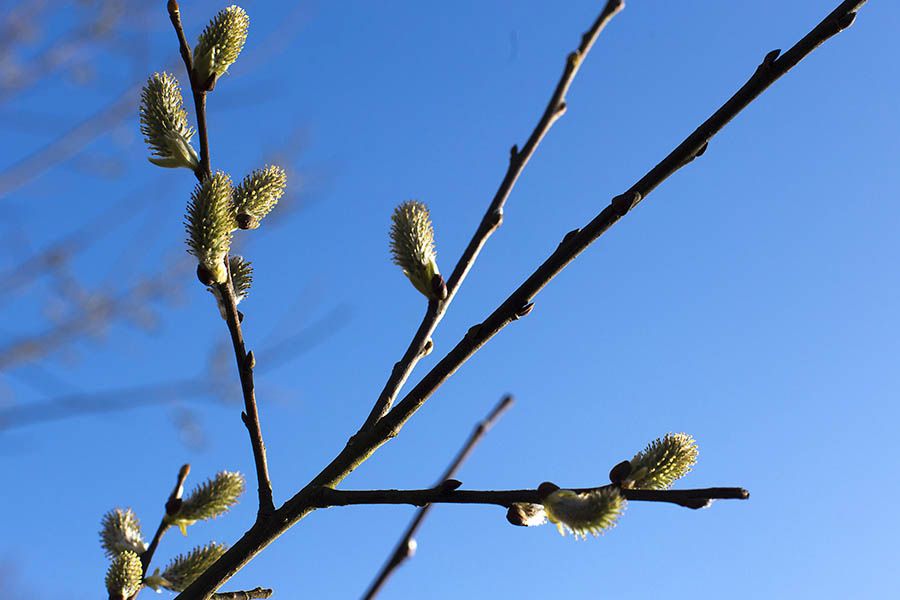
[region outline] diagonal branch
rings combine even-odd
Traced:
[[[269,476],[265,445],[263,439],[256,400],[253,373],[255,360],[252,352],[248,353],[245,347],[241,324],[229,268],[227,281],[217,286],[222,302],[233,346],[244,399],[244,409],[241,416],[250,437],[258,483],[258,496],[259,504],[257,520],[262,520],[274,511],[274,505],[271,481]],[[197,118],[200,141],[200,163],[195,172],[196,177],[200,182],[211,176],[210,156],[206,117],[206,97],[209,87],[206,82],[196,82],[191,51],[185,36],[177,0],[168,0],[167,7],[170,19],[179,41],[180,52],[190,79]],[[224,264],[229,265],[227,257]]]
[[[421,324],[403,357],[395,365],[385,386],[361,430],[368,430],[389,411],[399,392],[420,359],[427,354],[426,347],[432,335],[488,239],[502,223],[504,206],[515,184],[540,143],[557,120],[563,116],[566,110],[566,95],[587,55],[605,27],[624,7],[624,0],[608,0],[597,19],[583,35],[579,47],[567,57],[563,73],[540,119],[521,150],[516,146],[512,147],[506,173],[475,233],[456,265],[447,284],[447,298],[442,301],[431,301]]]
[[[406,396],[383,421],[384,427],[379,433],[393,438],[402,426],[453,373],[498,332],[531,310],[533,297],[541,290],[574,259],[670,176],[706,151],[709,141],[730,121],[777,80],[825,41],[851,25],[858,10],[867,0],[845,0],[810,32],[779,58],[780,50],[770,52],[749,79],[731,98],[659,163],[624,193],[612,199],[611,203],[583,228],[569,232],[542,265],[492,313],[483,322],[472,327],[463,338]],[[375,434],[373,441],[383,443]]]
[[[401,538],[391,555],[376,577],[364,596],[364,600],[370,600],[376,596],[386,581],[403,562],[412,556],[415,549],[415,542],[414,537],[431,508],[430,504],[419,509]],[[505,395],[492,410],[490,414],[475,427],[464,445],[438,480],[439,484],[453,477],[479,442],[503,414],[513,403],[512,395]]]
[[[322,486],[334,487],[354,470],[382,445],[397,434],[405,423],[444,381],[495,334],[526,311],[533,296],[582,251],[674,172],[704,152],[710,139],[768,87],[823,43],[852,24],[858,10],[867,0],[845,0],[810,32],[779,58],[777,52],[770,53],[744,86],[668,156],[624,194],[613,199],[612,203],[582,230],[576,230],[567,235],[556,251],[496,310],[482,324],[470,329],[462,341],[423,378],[392,411],[369,431],[360,432],[310,483],[291,498],[265,522],[258,522],[214,564],[178,596],[177,600],[206,598],[271,542],[315,509],[315,499]]]

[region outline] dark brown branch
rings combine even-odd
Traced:
[[[211,176],[210,149],[209,151],[208,131],[206,115],[206,92],[193,89],[193,96],[195,108],[197,115],[198,133],[200,144],[200,163],[195,174],[199,181]]]
[[[163,535],[170,526],[169,517],[180,510],[185,481],[190,471],[190,464],[184,464],[179,471],[175,485],[166,502],[164,515],[146,551],[141,554],[142,572],[142,578],[146,577],[153,557]],[[136,598],[140,591],[140,589],[132,595],[129,600]]]
[[[541,504],[548,493],[540,489],[494,490],[472,490],[448,489],[439,485],[434,488],[414,490],[340,490],[326,487],[320,488],[313,494],[313,501],[316,508],[357,505],[389,505],[406,504],[418,506],[440,503],[492,505],[508,508],[515,503]],[[682,490],[643,490],[621,489],[620,492],[627,500],[670,503],[691,508],[700,508],[698,501],[705,505],[715,499],[749,499],[749,492],[742,488],[730,488],[726,487]],[[579,492],[588,492],[616,486],[610,484],[591,488],[572,488]]]
[[[199,141],[200,145],[200,163],[195,172],[197,179],[202,182],[205,178],[211,176],[211,168],[206,113],[206,92],[202,86],[202,82],[197,82],[194,73],[192,51],[186,38],[180,14],[180,9],[177,0],[168,0],[167,5],[168,13],[179,42],[179,50],[187,72],[191,86],[197,119]]]
[[[218,285],[232,341],[243,393],[244,407],[241,417],[248,431],[253,452],[258,483],[258,496],[259,500],[258,519],[263,519],[274,511],[274,506],[271,482],[269,477],[265,445],[262,434],[255,394],[255,387],[253,373],[255,362],[253,354],[246,351],[231,280],[230,271],[228,281]]]
[[[193,60],[191,48],[186,38],[180,14],[180,9],[177,0],[169,0],[167,3],[167,10],[174,29],[178,38],[179,46],[179,51],[191,81],[193,89]]]
[[[576,230],[567,235],[560,246],[534,274],[482,324],[471,329],[460,343],[423,378],[392,411],[369,431],[354,436],[340,453],[308,484],[281,507],[265,523],[258,523],[241,538],[213,565],[178,596],[177,600],[205,599],[265,547],[315,508],[314,498],[322,486],[334,487],[354,470],[382,445],[397,434],[404,424],[439,386],[498,331],[527,311],[532,297],[575,257],[669,176],[704,151],[709,140],[756,97],[821,44],[850,25],[866,0],[845,0],[809,33],[779,58],[772,52],[743,87],[667,157],[624,194],[613,199],[612,203],[582,230]]]
[[[414,537],[431,508],[432,505],[426,505],[419,509],[406,530],[389,558],[376,577],[364,596],[364,600],[370,600],[376,596],[386,581],[403,562],[412,556],[414,549]],[[438,484],[454,477],[460,467],[478,443],[491,428],[494,424],[513,403],[512,395],[505,395],[493,409],[489,415],[476,426],[465,443],[451,463],[438,480]]]
[[[266,599],[270,598],[274,590],[258,587],[252,590],[218,593],[212,596],[212,600],[243,600]]]
[[[241,417],[250,437],[258,483],[258,495],[259,503],[257,521],[263,520],[274,511],[272,487],[268,471],[266,452],[258,413],[253,375],[255,364],[252,352],[248,353],[245,347],[240,319],[237,310],[230,270],[227,281],[217,285],[222,301],[233,346],[242,389],[244,408]],[[200,164],[194,173],[200,182],[211,176],[210,156],[206,117],[206,85],[196,81],[190,49],[186,41],[177,0],[168,0],[167,7],[169,15],[179,41],[180,51],[191,82],[200,140]],[[229,265],[227,257],[224,264]]]
[[[447,283],[447,298],[441,302],[432,301],[418,330],[401,360],[395,364],[390,377],[362,428],[368,430],[389,411],[399,392],[418,362],[424,355],[425,347],[488,239],[501,224],[505,204],[516,182],[541,142],[553,125],[566,112],[566,95],[587,55],[605,27],[624,6],[624,0],[608,0],[597,19],[583,35],[579,47],[567,57],[563,73],[540,119],[521,150],[513,146],[510,153],[507,171],[487,210],[473,236],[456,265]]]

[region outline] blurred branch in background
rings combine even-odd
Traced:
[[[11,430],[62,420],[96,414],[113,413],[151,406],[167,405],[186,402],[201,402],[222,406],[226,406],[236,401],[235,383],[218,375],[229,367],[228,361],[231,357],[226,353],[214,352],[205,370],[197,376],[112,390],[70,394],[28,404],[0,409],[0,433]],[[267,360],[260,365],[259,371],[263,372],[288,363],[316,347],[346,325],[349,321],[349,311],[346,307],[338,306],[296,334],[284,339],[260,352]]]
[[[401,564],[414,555],[417,548],[415,536],[422,523],[432,507],[429,503],[418,510],[389,558],[376,577],[364,596],[364,600],[370,600],[378,594],[386,582]],[[512,395],[507,395],[502,398],[485,419],[478,423],[461,449],[451,463],[436,482],[437,486],[454,477],[462,465],[483,437],[512,405],[514,401]]]
[[[83,415],[93,415],[150,406],[176,406],[171,418],[185,439],[202,440],[200,425],[183,402],[219,402],[234,392],[211,375],[221,357],[212,343],[208,368],[199,375],[115,389],[91,390],[67,383],[84,379],[74,374],[57,375],[60,362],[91,351],[91,361],[102,360],[97,348],[111,328],[126,325],[148,335],[163,331],[167,315],[184,296],[190,260],[185,256],[167,254],[172,244],[155,224],[163,215],[161,179],[153,179],[111,203],[102,198],[85,205],[84,219],[64,222],[65,232],[20,219],[16,209],[8,210],[0,232],[5,258],[0,264],[0,281],[5,282],[0,304],[8,311],[23,305],[36,310],[33,318],[8,321],[0,335],[0,382],[7,384],[0,402],[0,432]],[[129,176],[124,147],[137,141],[137,130],[133,121],[140,89],[153,62],[148,35],[158,24],[145,16],[159,7],[142,0],[36,0],[26,3],[4,3],[0,12],[0,130],[23,138],[23,144],[7,144],[0,156],[0,202],[15,202],[30,219],[35,213],[28,208],[39,197],[43,203],[73,202],[66,194],[47,193],[48,185],[57,183],[50,175],[75,169],[79,176],[108,179]],[[280,324],[278,330],[290,334],[272,342],[273,364],[281,364],[311,349],[341,327],[349,317],[343,307],[332,307],[326,315],[297,332],[302,319]],[[294,181],[307,182],[313,178],[298,172],[297,162],[307,143],[301,126],[290,124],[282,138],[259,149],[263,157],[283,163]],[[303,10],[297,6],[247,54],[252,60],[267,61],[287,48],[302,23]],[[303,207],[310,195],[309,186],[294,186],[277,220],[282,221]],[[255,101],[236,86],[237,101],[224,103],[226,111]],[[62,94],[68,102],[47,108],[32,100]],[[61,109],[81,105],[94,108],[66,113]],[[196,2],[198,10],[214,3]]]

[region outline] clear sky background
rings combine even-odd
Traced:
[[[900,212],[898,199],[900,3],[872,0],[851,28],[816,51],[716,137],[706,154],[663,185],[538,295],[532,316],[508,327],[443,386],[400,434],[345,482],[347,489],[431,485],[474,425],[505,392],[518,399],[458,476],[470,488],[603,484],[610,467],[670,430],[692,433],[700,444],[700,462],[680,486],[741,485],[753,494],[748,502],[723,501],[699,511],[632,502],[615,530],[581,543],[551,528],[513,528],[498,508],[441,506],[418,535],[419,552],[389,583],[383,598],[710,598],[860,598],[889,596],[898,559],[897,468]],[[548,100],[565,60],[601,7],[602,1],[307,2],[288,9],[275,2],[246,2],[252,21],[246,52],[208,100],[213,165],[239,178],[265,161],[267,150],[301,139],[302,152],[291,162],[304,203],[277,225],[256,232],[245,253],[256,265],[256,284],[243,308],[248,347],[258,350],[336,313],[339,321],[315,347],[258,376],[258,396],[277,503],[285,500],[331,459],[361,422],[422,318],[425,302],[388,259],[387,234],[391,209],[404,199],[421,199],[433,210],[441,269],[449,273],[503,176],[510,145],[524,142]],[[569,110],[542,145],[510,198],[503,227],[493,236],[434,338],[435,351],[415,372],[419,378],[544,259],[567,231],[583,225],[663,157],[741,85],[769,50],[790,47],[839,2],[818,0],[748,2],[632,0],[601,37],[569,94]],[[193,484],[223,468],[254,473],[231,362],[222,382],[230,402],[189,400],[1,432],[0,563],[8,576],[6,598],[101,598],[106,561],[97,542],[99,519],[109,507],[132,506],[151,536],[180,463],[191,462]],[[195,181],[187,170],[162,171],[147,163],[135,108],[122,125],[84,149],[123,163],[121,178],[95,177],[64,163],[4,197],[6,247],[13,248],[12,222],[39,248],[133,196],[135,220],[77,258],[72,271],[85,285],[134,276],[183,251],[182,212]],[[111,390],[193,376],[228,333],[208,293],[187,272],[171,279],[190,278],[181,302],[162,311],[152,335],[118,324],[97,340],[2,374],[4,404],[26,404],[78,391]],[[283,536],[237,576],[227,588],[274,587],[280,598],[354,598],[366,588],[414,511],[407,506],[320,510]],[[41,134],[64,129],[117,98],[135,79],[113,53],[94,57],[104,79],[86,93],[63,77],[4,104],[0,170],[47,142],[16,115],[43,114]],[[256,514],[252,492],[225,518],[165,536],[156,563],[209,539],[233,543]],[[144,72],[177,64],[177,46],[161,1],[136,13],[129,27],[145,32]],[[6,340],[35,330],[53,291],[37,287],[5,304],[2,331]],[[191,40],[220,5],[186,2],[182,13]],[[189,408],[205,442],[187,445],[172,418]],[[47,30],[65,29],[72,8],[59,11]]]

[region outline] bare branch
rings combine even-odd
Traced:
[[[363,600],[370,600],[376,596],[386,581],[403,562],[412,556],[415,542],[414,537],[431,508],[430,504],[419,509],[395,548],[391,556],[382,568],[365,594]],[[513,403],[512,395],[505,395],[487,417],[478,423],[457,455],[438,480],[438,484],[452,478],[471,453],[474,448],[495,423]]]

